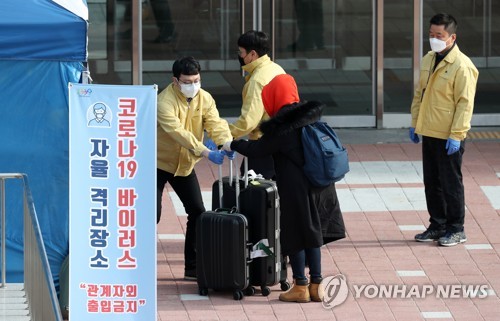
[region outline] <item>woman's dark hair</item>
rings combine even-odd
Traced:
[[[435,15],[430,19],[430,24],[433,25],[444,25],[446,31],[451,35],[451,34],[455,34],[457,29],[458,24],[455,18],[452,16],[446,13],[439,13]]]
[[[200,73],[201,72],[201,68],[199,62],[192,57],[190,56],[186,56],[176,60],[173,65],[172,70],[174,77],[179,78],[181,74],[188,75],[196,75]]]
[[[254,50],[260,57],[268,54],[270,50],[269,45],[269,38],[266,33],[259,31],[252,30],[248,31],[240,36],[237,43],[239,47],[243,48],[248,52]]]

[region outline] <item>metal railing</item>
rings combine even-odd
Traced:
[[[1,227],[2,249],[2,286],[5,286],[6,277],[5,276],[6,257],[5,252],[5,218],[6,214],[5,207],[5,181],[8,179],[21,179],[23,183],[24,241],[24,285],[30,312],[30,317],[32,321],[63,321],[52,276],[33,200],[28,181],[27,175],[19,173],[6,173],[0,175]]]

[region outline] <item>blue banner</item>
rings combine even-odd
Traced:
[[[156,320],[156,156],[156,106],[157,86],[86,85],[69,83],[69,182],[70,188],[69,211],[70,285],[69,312],[71,321],[114,320]]]

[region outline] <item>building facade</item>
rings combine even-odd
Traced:
[[[301,98],[308,100],[319,100],[327,104],[323,117],[334,127],[366,127],[389,128],[409,127],[410,121],[410,108],[414,85],[418,77],[421,57],[429,50],[428,37],[429,19],[437,12],[447,12],[458,20],[457,43],[462,51],[471,58],[480,71],[472,126],[500,126],[500,105],[496,96],[500,89],[500,1],[488,0],[217,0],[88,0],[89,14],[89,53],[88,66],[95,83],[128,84],[157,84],[160,91],[171,82],[173,61],[181,56],[190,55],[200,61],[202,68],[202,86],[215,97],[221,115],[229,119],[239,115],[244,80],[237,57],[237,39],[242,32],[253,29],[266,31],[272,38],[272,58],[297,80]]]

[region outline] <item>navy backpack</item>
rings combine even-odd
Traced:
[[[302,141],[303,145],[305,162],[303,168],[305,173],[312,185],[319,187],[327,186],[342,179],[349,170],[348,153],[331,127],[325,122],[318,121],[302,128]]]

